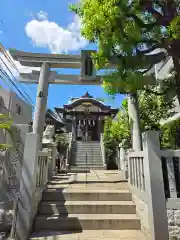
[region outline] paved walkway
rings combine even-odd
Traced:
[[[67,180],[67,175],[63,177],[59,177],[59,181],[57,178],[48,185],[48,189],[64,188],[68,190],[69,189],[76,191],[82,191],[105,190],[111,191],[112,190],[123,190],[127,191],[127,184],[124,180],[123,174],[117,171],[94,170],[89,173],[68,174],[69,178]],[[30,239],[39,240],[103,240],[146,240],[145,236],[139,231],[123,230],[85,230],[81,233],[59,232],[47,232],[45,231],[33,234]]]
[[[30,239],[37,240],[146,240],[143,234],[139,231],[133,231],[127,230],[129,231],[123,230],[124,231],[112,230],[85,230],[81,233],[77,233],[59,232],[42,232],[38,235],[37,233],[36,236],[36,237]],[[44,237],[39,237],[42,236]]]

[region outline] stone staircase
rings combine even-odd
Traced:
[[[74,155],[72,163],[71,170],[86,169],[103,169],[103,165],[102,154],[101,150],[100,143],[99,141],[89,141],[91,142],[76,141],[74,144],[73,149]]]
[[[34,222],[34,228],[35,232],[30,239],[66,239],[70,240],[75,238],[71,238],[71,235],[75,233],[87,231],[95,231],[117,230],[123,234],[128,235],[130,238],[116,238],[119,239],[144,239],[145,238],[139,238],[130,237],[129,232],[137,232],[140,234],[141,225],[139,219],[136,215],[136,207],[132,201],[132,195],[124,186],[125,183],[120,184],[113,188],[113,183],[107,185],[102,183],[102,185],[92,184],[88,185],[82,184],[73,184],[65,185],[68,184],[65,175],[60,181],[60,176],[56,176],[43,193],[42,200],[39,206],[39,210]],[[51,233],[43,238],[44,231]],[[48,236],[54,236],[54,234],[61,236],[53,238],[47,237]],[[64,234],[68,234],[67,238],[65,238]],[[78,239],[84,239],[86,238],[76,238]],[[97,234],[97,238],[92,239],[99,239]],[[64,238],[61,238],[63,234]]]

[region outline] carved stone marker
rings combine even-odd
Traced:
[[[43,141],[42,139],[43,144],[50,144],[54,142],[53,137],[55,133],[55,129],[53,125],[47,125],[47,126],[43,134]]]

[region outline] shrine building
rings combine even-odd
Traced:
[[[83,140],[83,136],[87,136],[87,141],[99,141],[101,133],[103,133],[104,129],[104,121],[106,116],[110,116],[115,117],[118,111],[116,108],[112,108],[101,101],[91,96],[87,91],[84,95],[78,98],[71,98],[69,102],[61,107],[54,107],[54,111],[48,110],[46,116],[46,124],[50,124],[55,126],[56,132],[61,132],[72,133],[73,139],[75,141],[79,141]]]

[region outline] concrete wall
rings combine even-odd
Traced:
[[[178,199],[176,199],[176,205],[175,203],[175,199],[173,199],[174,203],[174,204],[171,203],[169,204],[170,201],[167,200],[167,212],[168,222],[169,236],[169,240],[180,240],[180,200]],[[140,218],[141,222],[141,229],[144,234],[150,239],[150,227],[148,219],[148,214],[149,216],[148,209],[148,204],[135,194],[132,194],[132,199],[136,206],[136,208],[137,216]],[[178,203],[179,207],[176,206]]]
[[[138,195],[132,194],[132,201],[135,203],[136,207],[136,212],[138,217],[140,218],[141,222],[141,229],[143,233],[149,237],[150,237],[150,230],[148,218],[149,213],[148,212],[148,204],[137,196]]]
[[[167,209],[168,222],[169,234],[169,239],[172,240],[180,240],[180,209]]]

